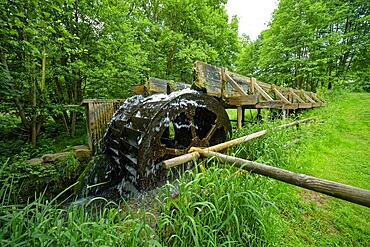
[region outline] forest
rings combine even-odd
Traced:
[[[110,202],[91,213],[90,208],[65,206],[66,201],[71,200],[70,190],[87,165],[72,156],[53,165],[35,165],[27,161],[49,153],[71,151],[75,145],[87,144],[85,110],[80,104],[85,99],[125,99],[133,95],[132,86],[145,83],[150,77],[191,84],[193,80],[193,65],[195,61],[202,61],[271,84],[316,92],[328,101],[328,107],[307,111],[303,116],[315,116],[320,120],[318,126],[309,125],[296,131],[286,130],[227,152],[234,155],[242,154],[247,158],[324,177],[326,168],[317,163],[319,159],[330,163],[329,168],[335,170],[339,166],[347,176],[334,173],[326,178],[369,189],[369,147],[370,61],[370,2],[366,0],[280,0],[266,29],[254,40],[238,32],[238,16],[228,16],[225,0],[1,0],[0,13],[0,246],[66,246],[211,246],[267,246],[271,245],[302,246],[364,246],[370,242],[370,214],[367,208],[320,196],[265,178],[238,172],[236,168],[227,169],[213,159],[207,160],[213,167],[203,171],[200,167],[178,179],[179,198],[171,202],[169,192],[173,185],[168,184],[146,203],[134,201],[131,208],[128,203]],[[273,121],[249,119],[246,127],[233,135],[237,136],[266,128],[277,126],[280,120]],[[359,165],[353,171],[341,164],[346,162]],[[297,145],[291,145],[290,139],[300,140]],[[317,152],[323,152],[328,156],[320,156]],[[313,167],[302,167],[311,163]]]

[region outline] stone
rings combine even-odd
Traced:
[[[33,165],[38,165],[43,163],[43,159],[39,158],[32,158],[34,159],[27,160],[26,163]]]
[[[70,154],[70,152],[61,152],[63,153],[47,154],[43,155],[42,158],[43,162],[46,163],[51,163],[61,161],[66,159]]]
[[[91,151],[87,145],[81,145],[77,146],[74,146],[73,149],[74,156],[80,161],[86,161],[90,159],[92,154]]]

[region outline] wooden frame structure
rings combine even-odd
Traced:
[[[194,75],[195,79],[193,85],[182,83],[173,83],[175,82],[154,78],[149,78],[145,85],[135,85],[132,90],[138,94],[142,94],[146,92],[150,94],[155,93],[167,93],[181,89],[193,87],[199,89],[209,95],[218,98],[224,102],[226,108],[237,108],[237,125],[238,129],[242,127],[244,117],[245,109],[280,109],[283,117],[287,116],[290,112],[295,110],[312,108],[324,106],[325,102],[318,97],[316,93],[290,88],[281,87],[273,84],[264,83],[252,77],[247,77],[228,71],[224,68],[221,68],[198,61],[194,65]]]
[[[305,109],[324,106],[325,102],[318,97],[315,93],[302,90],[281,87],[259,81],[256,78],[243,76],[203,62],[198,61],[194,63],[194,78],[193,85],[173,81],[154,78],[149,78],[144,85],[135,85],[131,88],[135,94],[142,94],[147,93],[151,94],[158,93],[168,93],[179,90],[189,88],[193,88],[198,89],[209,95],[217,98],[224,102],[225,108],[237,108],[237,128],[240,129],[243,124],[245,109],[281,109],[283,117],[287,116],[289,112],[299,109]],[[81,103],[86,106],[86,111],[88,138],[88,142],[90,149],[94,152],[101,148],[101,141],[110,120],[114,113],[124,101],[123,99],[102,100],[100,99],[87,99]]]

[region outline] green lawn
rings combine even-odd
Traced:
[[[370,94],[352,94],[342,94],[330,103],[327,107],[311,111],[307,115],[317,117],[317,124],[303,126],[300,132],[301,140],[296,157],[285,168],[362,188],[370,189]],[[370,209],[358,205],[291,186],[280,185],[286,188],[286,194],[292,194],[293,198],[287,198],[278,203],[283,227],[281,234],[281,241],[287,246],[369,246],[370,240]]]

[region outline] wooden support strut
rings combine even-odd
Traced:
[[[265,99],[269,101],[273,101],[273,98],[264,91],[261,86],[260,87],[256,81],[255,83],[253,83],[254,88],[259,92],[257,93],[260,93]]]
[[[311,103],[318,103],[315,101],[310,97],[308,95],[303,89],[302,92],[302,93],[305,98]]]
[[[226,77],[230,80],[231,84],[240,94],[244,96],[248,96],[248,95],[243,89],[229,74],[225,73]]]
[[[332,196],[341,199],[358,204],[368,207],[370,207],[370,191],[365,189],[355,187],[335,182],[307,175],[293,172],[283,169],[251,161],[222,154],[216,152],[201,150],[199,153],[201,157],[215,157],[225,162],[231,163],[235,166],[253,173],[255,173],[272,178],[304,188]]]
[[[292,98],[294,99],[295,97],[300,103],[304,103],[306,102],[302,99],[301,98],[301,97],[296,94],[292,88],[289,88],[290,93],[292,94]]]
[[[279,91],[276,87],[276,85],[272,85],[272,88],[273,90],[283,102],[287,104],[291,104],[291,102]]]
[[[237,109],[237,128],[239,131],[242,127],[243,117],[243,112],[244,110],[242,106],[238,106]]]

